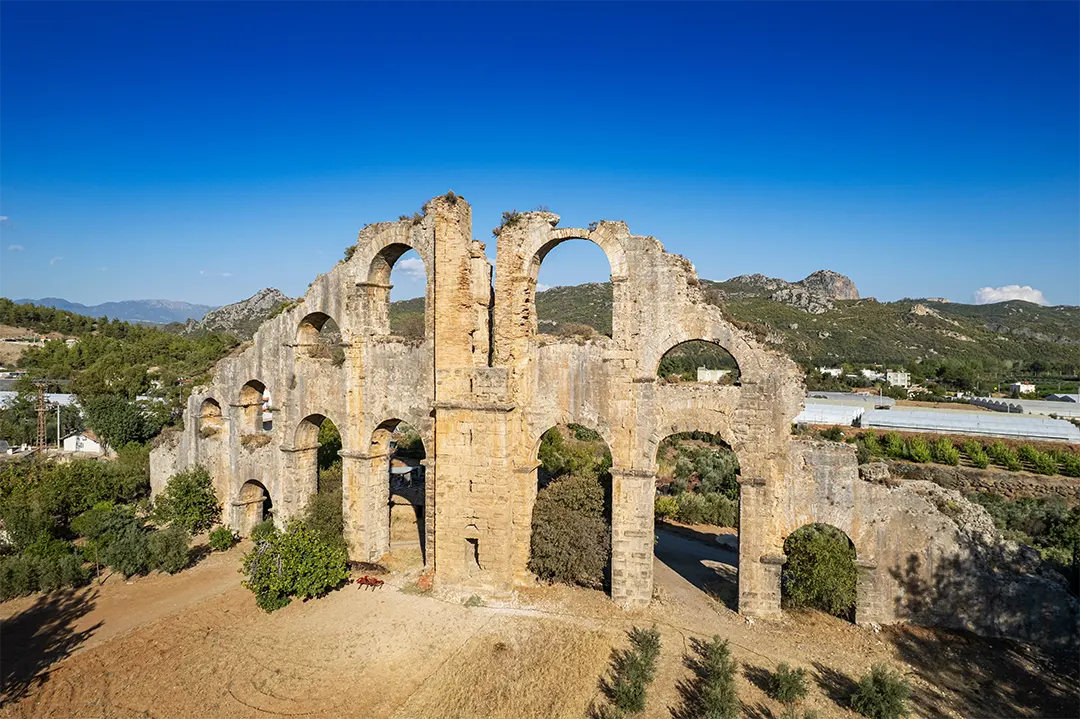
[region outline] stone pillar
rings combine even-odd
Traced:
[[[739,557],[738,580],[738,609],[741,614],[762,618],[775,618],[781,615],[781,571],[786,558],[768,535],[767,520],[770,511],[765,494],[765,479],[758,477],[739,477],[740,492]]]
[[[274,505],[273,510],[275,525],[282,529],[288,521],[300,516],[311,496],[317,492],[317,481],[318,477],[317,458],[318,445],[305,447],[298,447],[290,445],[281,445],[279,448],[283,455],[284,474],[281,478],[281,506]]]
[[[389,551],[389,454],[384,452],[371,454],[353,450],[342,450],[338,453],[343,459],[343,502],[344,534],[350,559],[359,561],[376,562]]]
[[[425,567],[435,567],[436,531],[435,515],[436,505],[436,460],[433,456],[423,459],[420,463],[424,470],[424,512],[423,523],[424,539],[423,546]]]
[[[611,566],[612,598],[622,608],[646,607],[651,601],[653,588],[655,475],[654,471],[612,467],[611,471],[612,481],[612,543]]]
[[[856,623],[863,626],[875,623],[879,624],[888,622],[889,618],[886,613],[883,599],[878,580],[878,568],[876,562],[858,559],[856,563],[857,573],[857,594],[855,618]]]

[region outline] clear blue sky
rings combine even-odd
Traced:
[[[364,223],[397,218],[451,188],[473,203],[475,236],[487,242],[502,210],[548,205],[568,226],[619,218],[691,259],[705,279],[757,272],[794,280],[825,267],[851,275],[863,294],[885,299],[936,295],[969,302],[977,288],[1030,284],[1052,303],[1080,304],[1080,6],[1076,2],[559,4],[3,3],[0,7],[0,217],[0,294],[11,297],[59,296],[84,303],[157,297],[223,305],[273,285],[294,296],[336,261]],[[606,279],[608,269],[599,250],[563,246],[544,263],[541,283],[567,284]],[[397,272],[395,298],[421,293],[422,284]]]

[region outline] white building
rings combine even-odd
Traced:
[[[1032,383],[1021,381],[1010,384],[1010,391],[1013,396],[1017,396],[1025,394],[1034,394],[1036,390],[1036,386]]]
[[[885,376],[883,373],[868,369],[863,369],[859,371],[863,378],[872,381],[878,381],[883,380]]]
[[[75,452],[100,456],[105,455],[105,450],[101,441],[91,430],[75,432],[63,438],[62,444],[64,452]]]
[[[886,382],[891,386],[902,387],[906,388],[910,386],[910,374],[906,372],[890,370],[887,370],[885,374]]]
[[[721,381],[726,375],[730,374],[731,370],[718,369],[712,370],[702,367],[697,367],[697,382],[717,383]]]
[[[819,367],[818,370],[821,375],[826,375],[831,376],[835,378],[840,378],[843,374],[843,368],[837,368]]]

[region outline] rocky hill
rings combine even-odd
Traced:
[[[767,297],[772,300],[812,314],[821,314],[835,307],[834,300],[858,300],[860,295],[853,281],[844,275],[830,270],[818,270],[797,283],[758,274],[737,276],[725,282],[707,282],[721,300],[751,297]]]
[[[245,300],[218,308],[206,313],[200,322],[191,321],[181,330],[181,334],[196,334],[210,332],[229,334],[241,340],[250,339],[261,323],[283,304],[293,301],[286,295],[275,288],[266,288]]]

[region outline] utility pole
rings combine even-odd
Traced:
[[[58,385],[70,383],[70,380],[46,379],[36,379],[31,381],[37,388],[38,392],[36,409],[37,419],[37,431],[36,442],[38,451],[43,453],[46,448],[47,442],[46,429],[47,425],[46,420],[47,407],[46,396],[46,389],[48,385],[53,384]],[[59,428],[60,413],[59,402],[58,404],[58,426],[57,430],[58,434],[58,448],[59,444],[60,426]]]

